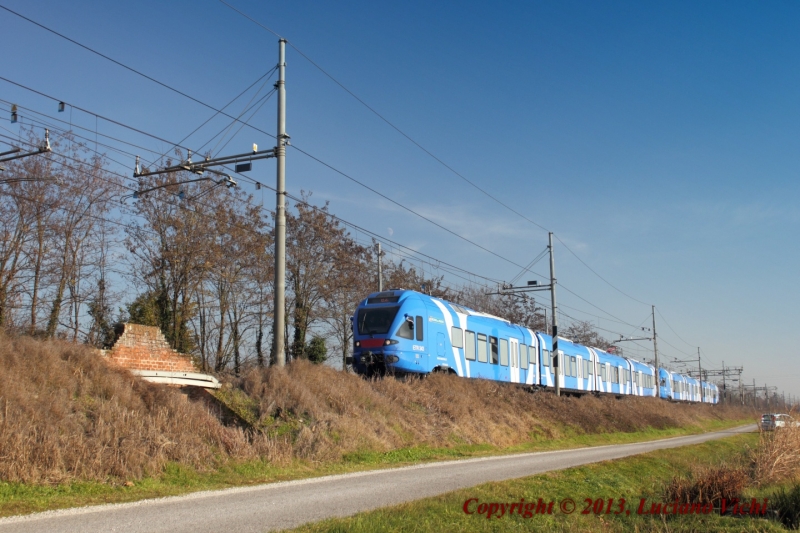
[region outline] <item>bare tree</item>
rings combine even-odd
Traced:
[[[331,298],[331,292],[337,285],[337,277],[343,274],[339,266],[345,264],[347,253],[352,253],[358,248],[343,226],[336,220],[328,216],[328,203],[322,208],[316,208],[306,204],[310,194],[303,193],[303,201],[296,204],[297,215],[287,213],[287,247],[290,251],[287,255],[287,279],[291,294],[293,341],[291,345],[292,356],[296,358],[306,357],[307,335],[310,327],[324,316],[324,304]]]

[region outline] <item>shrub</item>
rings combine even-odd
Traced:
[[[742,491],[748,484],[749,478],[746,472],[741,468],[732,467],[724,465],[717,467],[704,467],[696,469],[687,477],[674,477],[667,486],[665,492],[665,501],[692,504],[711,504],[715,507],[719,508],[723,499],[730,501],[741,498]]]
[[[770,506],[777,513],[777,518],[786,528],[794,530],[800,529],[800,485],[795,484],[792,488],[788,490],[782,488],[776,492],[769,498]]]

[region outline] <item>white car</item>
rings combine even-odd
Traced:
[[[798,427],[800,424],[787,414],[763,414],[761,420],[761,429],[765,431],[769,431],[785,427]]]

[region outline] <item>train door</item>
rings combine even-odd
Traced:
[[[521,380],[521,373],[519,357],[519,343],[518,339],[510,338],[509,341],[509,353],[510,375],[510,381],[513,383],[525,382]]]
[[[526,378],[525,383],[533,385],[539,383],[538,377],[539,375],[538,344],[536,335],[531,335],[532,340],[531,344],[528,348],[528,358],[527,365],[523,365],[526,371]]]
[[[445,356],[445,338],[444,333],[438,331],[437,336],[437,356],[441,357]]]
[[[576,359],[576,367],[575,371],[576,383],[576,388],[579,390],[585,390],[583,385],[584,381],[583,369],[584,371],[583,364],[583,360],[582,356],[578,355]]]

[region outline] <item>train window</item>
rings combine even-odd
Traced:
[[[576,361],[576,357],[569,356],[569,365],[570,363],[569,370],[569,374],[572,378],[573,377],[577,376]]]
[[[587,360],[583,360],[583,370],[582,377],[586,378],[589,374],[589,361]]]
[[[488,361],[487,354],[487,336],[483,334],[478,334],[477,339],[478,337],[478,361],[484,363]]]
[[[601,364],[600,369],[600,378],[602,382],[607,382],[606,366],[603,364]]]
[[[509,345],[508,340],[504,339],[500,339],[500,364],[504,366],[509,366]]]
[[[413,327],[411,322],[407,319],[402,321],[402,323],[398,329],[395,334],[398,337],[413,340],[414,337],[413,332]]]
[[[416,328],[415,326],[416,340],[419,341],[423,341],[424,337],[423,336],[423,328],[424,324],[422,316],[416,316]]]
[[[520,344],[520,368],[528,370],[529,366],[528,351],[528,346],[524,344]]]
[[[545,349],[545,350],[542,351],[543,355],[542,356],[542,364],[545,368],[550,366],[550,351],[549,351]]]
[[[499,360],[498,355],[498,341],[497,337],[489,336],[490,351],[491,357],[491,363],[497,365]]]
[[[476,344],[475,333],[467,330],[465,333],[465,358],[472,361],[476,360]]]
[[[510,358],[510,366],[515,368],[519,367],[519,344],[510,343],[509,350]]]
[[[389,332],[391,326],[399,309],[399,307],[367,308],[363,308],[359,310],[357,320],[358,332],[363,335],[374,334],[384,335]]]
[[[463,330],[456,327],[451,327],[451,342],[453,347],[458,348],[464,348],[463,341]]]

